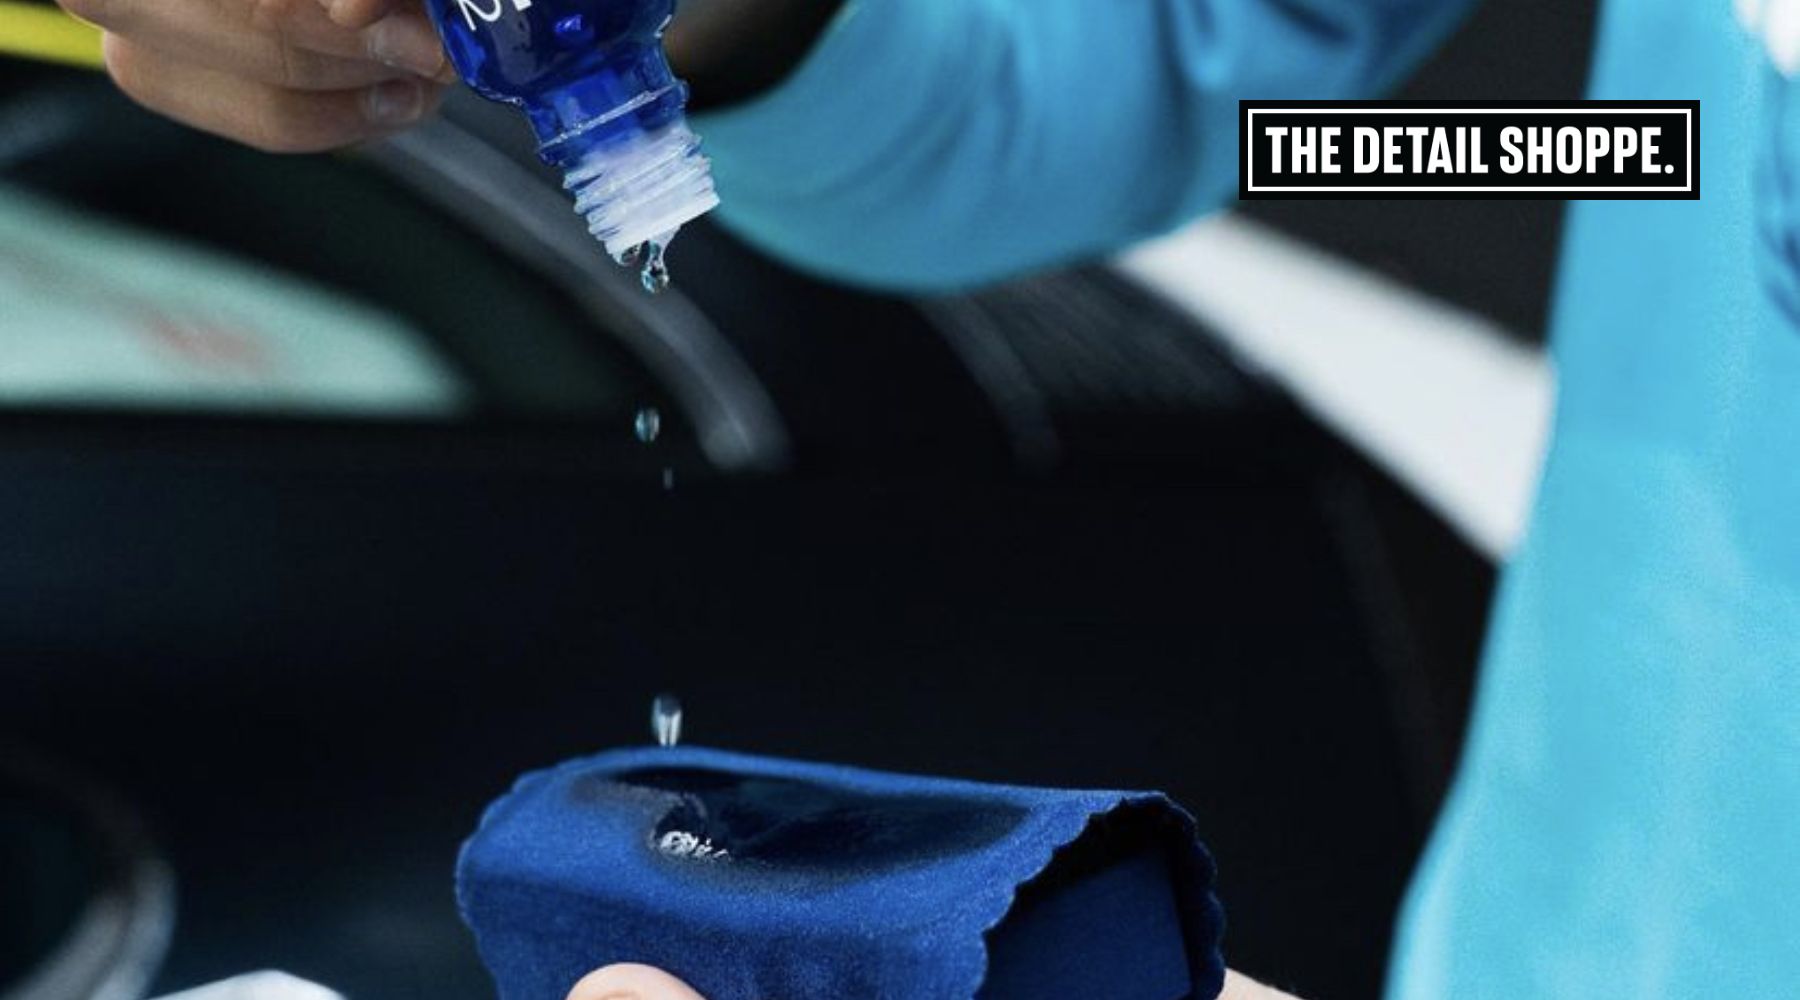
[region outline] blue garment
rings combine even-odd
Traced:
[[[1529,538],[1505,575],[1465,766],[1404,914],[1391,992],[1402,999],[1800,996],[1800,290],[1800,89],[1772,69],[1725,0],[1611,0],[1604,14],[1594,96],[1703,100],[1702,202],[1593,202],[1574,208],[1552,338],[1562,384],[1554,444]],[[845,16],[791,81],[763,102],[704,122],[729,223],[752,241],[801,265],[854,282],[925,288],[953,287],[1114,249],[1226,202],[1234,186],[1237,98],[1372,96],[1446,31],[1462,4],[1443,0],[852,0]]]
[[[697,118],[724,204],[721,219],[747,240],[806,269],[866,285],[934,289],[971,285],[1029,269],[1088,258],[1175,226],[1235,195],[1238,179],[1235,132],[1240,98],[1364,96],[1390,85],[1452,27],[1470,0],[851,0],[823,41],[784,86],[747,108]]]
[[[1552,453],[1528,540],[1509,571],[1490,641],[1474,730],[1461,777],[1406,909],[1394,997],[1781,998],[1800,994],[1800,332],[1790,287],[1800,275],[1800,89],[1774,72],[1724,0],[1622,0],[1607,10],[1593,88],[1597,98],[1701,98],[1703,200],[1697,203],[1588,202],[1572,211],[1553,344],[1564,387]]]
[[[642,748],[599,755],[528,776],[488,810],[457,864],[458,901],[503,1000],[561,1000],[584,974],[607,963],[636,962],[666,968],[713,1000],[1022,1000],[1064,995],[1153,1000],[1216,996],[1224,977],[1221,910],[1211,891],[1213,869],[1188,816],[1159,795],[1011,788],[775,760],[696,748]]]

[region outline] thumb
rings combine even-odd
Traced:
[[[701,996],[683,982],[664,972],[647,966],[631,964],[620,964],[605,967],[587,975],[576,984],[568,995],[567,1000],[704,1000]]]

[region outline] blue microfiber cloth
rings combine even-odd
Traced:
[[[1212,1000],[1223,986],[1222,911],[1212,892],[1213,867],[1186,813],[1159,794],[1028,789],[890,774],[684,747],[613,751],[527,776],[489,809],[458,860],[459,906],[504,1000],[561,1000],[580,977],[599,966],[629,961],[660,967],[684,979],[710,1000],[1000,1000],[1084,995],[1119,1000]]]

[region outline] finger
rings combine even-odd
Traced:
[[[313,152],[336,148],[397,132],[425,117],[441,98],[442,87],[410,76],[352,90],[311,92],[287,89],[205,67],[109,33],[104,41],[108,70],[119,87],[138,103],[185,124],[271,152]]]
[[[345,27],[355,29],[365,28],[397,13],[415,12],[419,5],[413,0],[315,0],[328,9],[331,20]]]
[[[603,968],[588,975],[578,982],[568,995],[567,1000],[704,1000],[701,996],[685,983],[662,971],[642,965],[622,964]]]
[[[134,41],[222,71],[291,89],[332,90],[364,86],[409,72],[448,83],[453,76],[435,30],[418,10],[353,31],[334,23],[313,0],[59,0],[68,11]]]
[[[286,36],[297,46],[344,57],[367,58],[443,82],[454,82],[455,76],[436,29],[422,9],[415,3],[351,27],[338,24],[316,0],[247,0],[252,5],[252,25]],[[228,0],[240,4],[246,0]]]

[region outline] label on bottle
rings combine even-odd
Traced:
[[[471,31],[478,30],[477,20],[490,24],[497,22],[503,15],[505,6],[510,3],[515,10],[522,12],[532,7],[532,0],[455,0]]]

